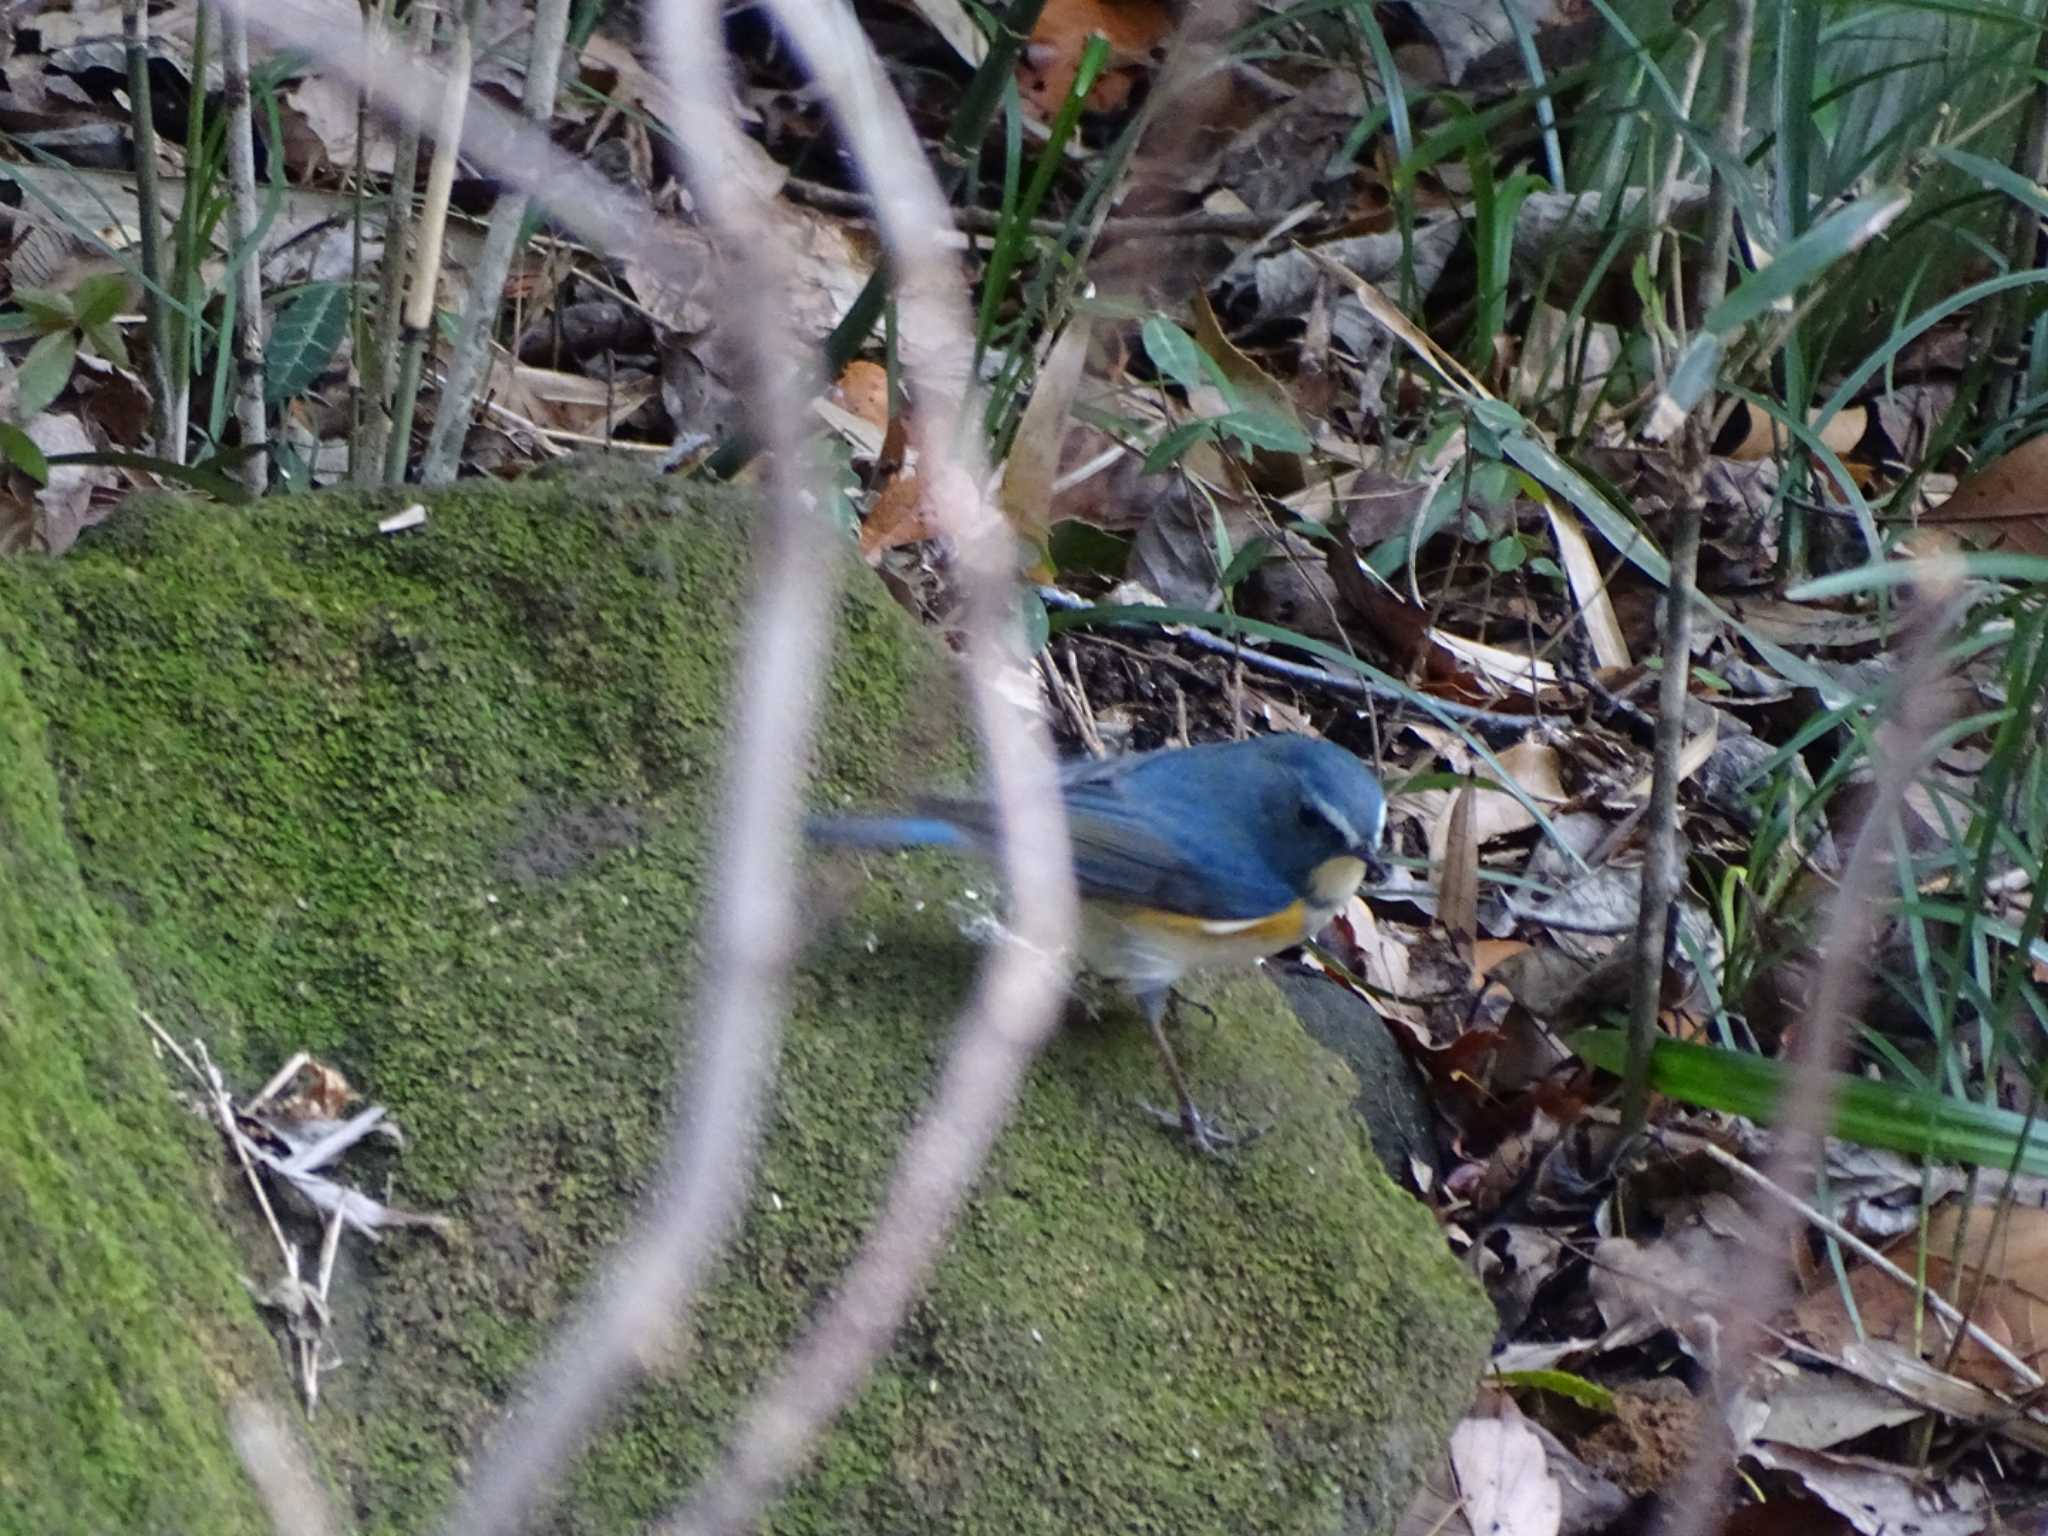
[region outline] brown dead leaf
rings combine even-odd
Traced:
[[[1774,457],[1778,451],[1778,440],[1784,431],[1772,418],[1742,402],[1738,402],[1721,439],[1720,456],[1740,462],[1754,462]],[[1821,442],[1838,456],[1849,456],[1861,443],[1868,429],[1868,409],[1859,405],[1840,410],[1827,420],[1819,434]],[[1818,417],[1818,410],[1810,412],[1810,420]]]
[[[1291,393],[1227,338],[1204,291],[1197,290],[1194,300],[1194,339],[1234,385],[1247,403],[1276,416],[1307,435]],[[1307,474],[1301,456],[1260,450],[1253,454],[1251,478],[1260,491],[1275,495],[1291,495],[1304,489]]]
[[[68,550],[83,530],[104,519],[114,509],[111,501],[95,502],[95,492],[120,484],[120,471],[104,465],[52,465],[47,485],[30,489],[28,500],[32,508],[32,544],[55,556]],[[47,456],[92,452],[96,447],[75,415],[45,411],[26,426],[26,433]],[[25,482],[25,478],[10,470],[8,479]]]
[[[1047,0],[1023,54],[1018,73],[1019,92],[1040,117],[1051,119],[1070,93],[1088,39],[1099,32],[1110,44],[1109,62],[1087,102],[1092,111],[1113,111],[1124,105],[1138,76],[1172,30],[1172,20],[1165,7],[1154,0]]]
[[[1490,1536],[1556,1536],[1561,1521],[1562,1495],[1550,1473],[1544,1445],[1509,1402],[1500,1418],[1467,1418],[1452,1433],[1450,1459],[1468,1530]]]
[[[281,101],[287,169],[295,183],[302,184],[328,167],[352,171],[358,150],[358,115],[355,89],[332,75],[316,74],[302,78],[285,92]],[[364,173],[374,176],[390,176],[395,165],[397,142],[393,123],[376,112],[367,118],[367,132],[361,143]]]
[[[1765,1467],[1792,1476],[1864,1536],[1898,1536],[1909,1531],[1916,1536],[1971,1536],[1994,1527],[1994,1514],[1981,1488],[1961,1479],[1948,1488],[1933,1486],[1907,1469],[1868,1458],[1802,1450],[1759,1442],[1749,1452]]]
[[[1922,523],[1953,530],[1975,547],[2048,557],[2048,455],[2048,433],[2027,440],[1966,476],[1946,502],[1922,516]]]
[[[873,565],[887,550],[937,537],[941,526],[922,491],[915,471],[903,471],[887,482],[876,497],[862,523],[859,543],[863,558]]]
[[[833,388],[832,397],[835,403],[855,417],[869,424],[879,437],[887,432],[889,421],[889,400],[886,368],[866,359],[856,359],[848,363]]]
[[[1461,791],[1429,790],[1413,796],[1413,807],[1426,818],[1432,860],[1445,858],[1454,839],[1451,830],[1458,799],[1471,799],[1469,833],[1476,847],[1533,827],[1537,820],[1520,798],[1504,789],[1470,789]],[[1506,783],[1520,789],[1529,800],[1545,805],[1563,802],[1567,795],[1561,781],[1562,757],[1555,746],[1527,737],[1495,755],[1500,769],[1474,762],[1472,773],[1499,782],[1497,774],[1506,774]]]
[[[1055,493],[1073,400],[1087,360],[1092,328],[1086,315],[1076,315],[1047,354],[1019,423],[1003,471],[1000,494],[1005,519],[1042,557],[1048,543]]]
[[[2019,1206],[2008,1212],[2001,1237],[1986,1256],[1998,1212],[1994,1206],[1976,1205],[1965,1214],[1957,1201],[1941,1205],[1928,1220],[1926,1284],[1949,1297],[1969,1297],[1982,1285],[1982,1299],[1972,1321],[2038,1372],[2048,1361],[2048,1210]],[[1860,1336],[1831,1274],[1822,1274],[1794,1313],[1800,1328],[1831,1351],[1860,1338],[1892,1342],[1910,1350],[1918,1339],[1924,1357],[1938,1364],[1948,1359],[1949,1330],[1932,1312],[1917,1305],[1913,1292],[1867,1263],[1850,1269],[1847,1280],[1861,1323]],[[1951,1368],[1955,1376],[1982,1386],[2008,1390],[2012,1373],[1976,1341],[1965,1336]],[[1918,1265],[1917,1236],[1908,1234],[1886,1250],[1886,1257],[1910,1274]],[[1964,1230],[1964,1264],[1960,1278],[1950,1259],[1959,1225]]]
[[[659,381],[646,374],[613,381],[516,363],[500,352],[494,359],[486,385],[486,398],[545,430],[578,437],[603,439],[654,396]]]
[[[1474,829],[1476,791],[1466,788],[1456,792],[1445,818],[1441,852],[1435,854],[1438,870],[1439,921],[1454,939],[1468,945],[1477,934],[1478,844]]]

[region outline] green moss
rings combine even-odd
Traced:
[[[414,1530],[426,1522],[643,1189],[671,1094],[734,636],[745,599],[744,511],[640,484],[468,489],[435,500],[421,533],[376,537],[379,502],[270,503],[253,514],[166,505],[99,531],[73,559],[0,571],[0,636],[40,713],[92,911],[79,926],[108,934],[145,1002],[179,1032],[203,1033],[242,1083],[302,1046],[336,1063],[406,1125],[394,1198],[456,1217],[456,1237],[388,1240],[342,1281],[344,1369],[329,1377],[318,1434],[365,1530]],[[1242,978],[1183,1024],[1187,1065],[1240,1118],[1279,1117],[1276,1131],[1231,1169],[1194,1160],[1132,1109],[1163,1090],[1147,1043],[1124,1009],[1069,1030],[1038,1067],[934,1283],[884,1369],[775,1516],[777,1531],[1328,1530],[1383,1526],[1470,1386],[1488,1322],[1424,1214],[1385,1183],[1348,1111],[1349,1075],[1284,1016],[1262,980]],[[934,1074],[975,958],[960,931],[987,896],[984,872],[924,857],[817,860],[803,966],[753,1212],[706,1307],[688,1372],[638,1391],[565,1490],[559,1529],[605,1531],[666,1506],[714,1453],[735,1411],[852,1254]],[[846,602],[820,749],[821,799],[873,802],[961,770],[939,661],[864,580]],[[190,1186],[184,1144],[130,1175],[143,1185]]]
[[[222,1397],[249,1382],[276,1390],[272,1348],[249,1314],[213,1210],[221,1195],[199,1176],[204,1135],[173,1107],[137,1015],[135,996],[87,900],[67,841],[39,725],[10,660],[0,651],[0,1426],[0,1530],[48,1532],[93,1529],[255,1531],[263,1529],[225,1436]]]

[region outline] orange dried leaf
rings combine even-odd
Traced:
[[[1147,61],[1171,31],[1172,21],[1163,5],[1154,0],[1047,0],[1018,69],[1019,92],[1040,116],[1051,118],[1070,93],[1088,39],[1099,32],[1110,44],[1110,64],[1087,101],[1091,110],[1111,111],[1125,104],[1136,74],[1135,66]]]

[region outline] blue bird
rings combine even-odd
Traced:
[[[1089,970],[1127,985],[1141,1007],[1179,1101],[1178,1116],[1155,1115],[1180,1127],[1199,1150],[1211,1154],[1235,1140],[1199,1111],[1166,1035],[1165,1020],[1174,986],[1190,972],[1255,962],[1313,937],[1349,900],[1378,861],[1386,805],[1380,782],[1356,755],[1326,740],[1276,735],[1077,763],[1060,778],[1082,907],[1081,960]],[[993,839],[994,812],[982,799],[927,800],[912,813],[821,818],[810,823],[811,837],[834,845],[876,849],[933,846],[989,854]]]

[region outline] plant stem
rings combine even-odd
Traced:
[[[1689,690],[1691,617],[1705,497],[1699,483],[1706,465],[1706,430],[1696,412],[1686,440],[1694,474],[1694,487],[1679,501],[1667,590],[1651,800],[1645,822],[1645,853],[1636,930],[1628,1036],[1618,1148],[1628,1146],[1646,1125],[1649,1100],[1649,1072],[1682,868],[1677,809],[1679,767]],[[1756,0],[1732,0],[1729,27],[1724,43],[1724,88],[1716,132],[1719,165],[1740,165]],[[1704,314],[1722,299],[1732,245],[1733,197],[1718,165],[1711,184],[1709,254],[1699,279],[1699,309]]]
[[[392,435],[386,450],[385,477],[388,484],[403,483],[425,351],[433,325],[435,293],[448,208],[459,150],[473,64],[473,34],[479,0],[466,0],[456,17],[456,30],[451,44],[449,75],[436,125],[434,149],[424,198],[401,329],[402,356],[393,412]]]
[[[508,188],[493,208],[481,254],[474,271],[457,340],[443,375],[434,422],[418,476],[423,484],[443,484],[455,478],[478,391],[490,353],[492,329],[500,307],[505,281],[533,200]],[[569,17],[569,0],[538,0],[522,105],[523,116],[544,131],[552,117]]]
[[[123,0],[123,38],[131,106],[131,123],[135,150],[140,254],[150,345],[152,447],[157,456],[170,458],[172,436],[169,372],[174,311],[166,292],[151,89],[147,65],[148,27],[146,0]]]
[[[237,304],[232,340],[223,337],[222,345],[231,346],[235,360],[235,410],[243,448],[266,449],[264,329],[260,214],[257,205],[246,25],[239,11],[225,6],[220,17],[225,82],[227,155],[230,187],[230,236],[238,261],[235,277]],[[239,479],[252,495],[262,495],[268,484],[268,457],[264,451],[250,452],[236,470]]]

